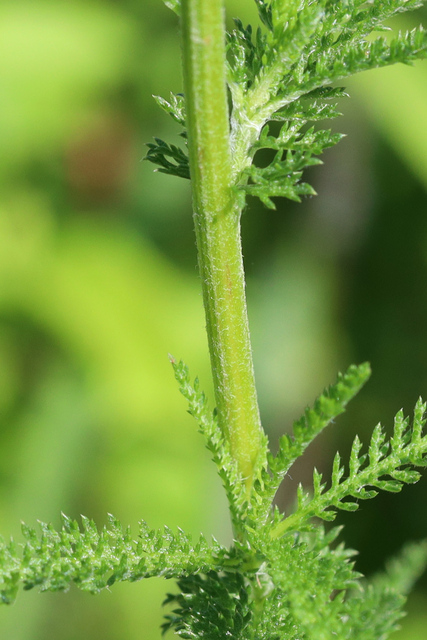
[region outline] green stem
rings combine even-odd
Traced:
[[[240,209],[237,196],[232,187],[228,105],[225,75],[225,36],[222,0],[182,0],[183,56],[188,138],[195,224],[199,263],[206,317],[206,322],[219,422],[225,436],[230,442],[232,454],[237,461],[249,494],[252,486],[254,470],[260,449],[262,433],[255,387],[245,296],[245,286],[240,235]]]

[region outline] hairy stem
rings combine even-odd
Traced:
[[[249,493],[252,486],[254,469],[260,449],[262,432],[256,395],[245,296],[245,288],[240,233],[240,208],[231,181],[231,161],[225,66],[225,36],[223,20],[223,0],[182,0],[183,56],[188,138],[195,224],[199,263],[206,317],[206,322],[219,422],[245,481]]]

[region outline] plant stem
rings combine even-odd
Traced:
[[[245,287],[240,232],[240,210],[237,195],[233,190],[231,180],[231,160],[225,67],[225,37],[223,11],[223,0],[182,0],[182,15],[184,80],[187,115],[187,125],[195,226],[209,346],[219,422],[225,436],[229,440],[232,454],[244,479],[249,494],[253,483],[254,470],[261,445],[262,431],[256,394],[245,295]]]

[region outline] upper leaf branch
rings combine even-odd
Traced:
[[[377,0],[371,4],[361,0],[304,2],[276,0],[255,0],[262,26],[253,31],[250,25],[245,27],[240,20],[235,19],[235,29],[227,35],[228,85],[231,97],[230,134],[233,184],[241,195],[239,202],[242,208],[247,194],[259,197],[267,207],[274,208],[272,197],[284,197],[298,201],[302,196],[315,194],[313,188],[301,180],[304,169],[321,161],[315,157],[339,141],[340,137],[321,130],[310,144],[306,136],[305,125],[312,120],[335,117],[339,112],[325,102],[339,94],[330,91],[333,84],[359,72],[400,62],[408,64],[427,55],[427,35],[422,27],[398,35],[389,41],[382,36],[368,40],[372,33],[390,30],[384,23],[397,14],[416,9],[422,5],[421,0]],[[158,143],[149,147],[148,159],[160,165],[160,170],[185,177],[189,175],[176,148]],[[276,151],[267,167],[259,167],[255,155],[261,147]],[[270,120],[280,120],[285,124],[275,135],[264,129]],[[173,117],[183,123],[183,109],[162,105]],[[290,106],[300,113],[298,118],[286,117]],[[179,13],[182,3],[172,0],[168,3]],[[292,123],[292,136],[285,138]]]

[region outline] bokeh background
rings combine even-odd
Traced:
[[[142,161],[146,144],[154,135],[178,142],[176,127],[156,106],[151,96],[181,91],[179,32],[175,16],[158,0],[3,0],[0,4],[0,508],[2,534],[19,538],[20,520],[36,526],[37,518],[60,526],[60,510],[75,518],[83,513],[104,525],[108,511],[136,529],[138,519],[216,536],[222,543],[231,540],[226,507],[212,464],[174,382],[167,354],[184,359],[212,397],[192,224],[189,185],[185,181],[153,173],[151,165]],[[284,509],[293,501],[298,481],[309,483],[313,465],[328,473],[336,448],[346,455],[356,431],[366,440],[379,419],[389,428],[400,406],[409,414],[419,394],[427,396],[427,63],[372,72],[346,83],[352,97],[343,102],[345,117],[331,125],[348,135],[309,176],[320,195],[299,205],[279,203],[277,212],[264,211],[254,201],[243,217],[244,252],[248,279],[248,299],[263,420],[273,444],[309,402],[351,362],[371,361],[374,378],[347,411],[310,449],[288,478],[279,500]],[[120,584],[96,597],[73,590],[67,594],[21,593],[15,605],[0,610],[0,636],[9,640],[153,640],[160,637],[161,600],[173,584],[156,579],[146,583]],[[348,544],[360,550],[357,567],[366,574],[376,571],[406,540],[427,537],[427,478],[397,496],[385,495],[362,505],[358,513],[339,515]],[[401,640],[426,640],[426,597],[422,580],[411,601]],[[252,0],[228,0],[228,13],[250,20],[254,13]],[[395,24],[399,27],[418,23],[423,11]]]

